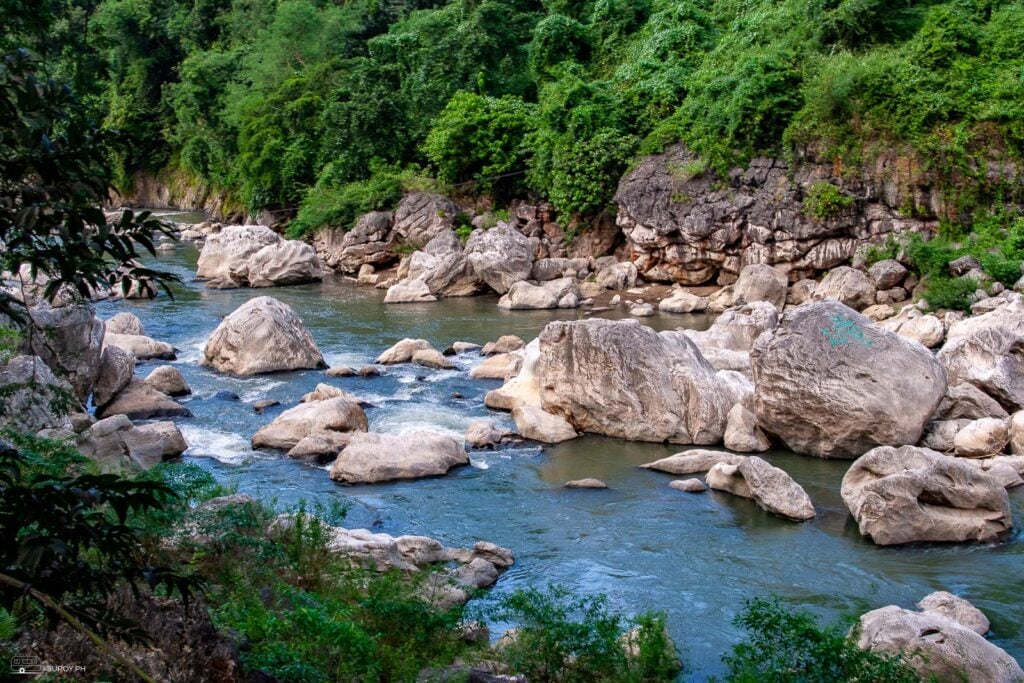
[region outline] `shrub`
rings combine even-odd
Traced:
[[[924,298],[927,302],[929,310],[937,310],[941,309],[970,311],[970,307],[973,302],[973,295],[980,287],[980,283],[973,279],[964,277],[952,278],[941,276],[929,276],[924,281]]]
[[[844,210],[852,206],[855,202],[854,198],[843,193],[841,189],[830,183],[823,181],[817,181],[810,186],[803,201],[803,210],[805,214],[822,221],[837,217]]]

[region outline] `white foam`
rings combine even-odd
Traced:
[[[211,457],[219,461],[229,464],[241,464],[250,460],[254,455],[249,440],[236,433],[198,427],[183,424],[179,426],[184,437],[189,446],[187,454],[196,457]]]
[[[240,398],[243,402],[253,402],[265,398],[272,389],[285,384],[283,380],[272,380],[265,378],[260,378],[252,382],[254,385],[239,394]]]
[[[485,470],[489,469],[490,466],[485,459],[479,458],[470,457],[470,465],[476,469]]]
[[[178,355],[177,362],[188,364],[198,364],[203,354],[203,350],[212,331],[188,340],[182,343],[180,347],[183,351]]]
[[[327,352],[323,355],[329,367],[350,367],[357,368],[372,364],[374,359],[367,357],[366,355],[353,352]]]

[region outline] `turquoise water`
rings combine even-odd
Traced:
[[[650,609],[667,611],[671,634],[683,650],[693,681],[721,672],[720,655],[742,635],[729,623],[748,597],[776,594],[789,604],[805,606],[829,620],[891,603],[909,607],[929,592],[944,589],[966,597],[988,614],[993,624],[993,640],[1024,661],[1024,546],[1019,532],[1003,545],[879,548],[861,539],[839,496],[839,483],[848,464],[776,452],[765,457],[788,471],[809,493],[819,513],[812,522],[798,524],[771,517],[748,501],[714,492],[694,496],[668,488],[669,475],[637,469],[637,465],[682,449],[589,436],[549,448],[532,446],[472,454],[473,464],[443,478],[361,487],[340,487],[329,480],[325,469],[293,461],[277,452],[253,452],[247,444],[252,433],[323,380],[368,400],[371,430],[394,431],[424,426],[460,434],[469,422],[485,415],[511,426],[507,415],[485,409],[482,395],[501,383],[468,379],[469,356],[457,371],[434,371],[412,366],[392,366],[380,378],[326,378],[321,371],[285,373],[245,379],[225,377],[197,365],[201,346],[222,318],[250,297],[272,295],[294,307],[332,365],[362,366],[402,337],[423,337],[442,349],[458,339],[482,343],[508,333],[532,339],[550,319],[576,319],[578,311],[502,312],[493,297],[442,301],[434,304],[383,306],[383,292],[332,279],[322,284],[266,290],[208,290],[194,281],[196,249],[185,244],[157,260],[184,278],[172,299],[99,303],[100,316],[128,309],[140,316],[148,334],[180,348],[178,366],[195,391],[186,403],[196,417],[178,421],[192,446],[186,457],[211,471],[220,480],[267,501],[336,500],[351,504],[347,525],[398,534],[427,534],[455,546],[485,539],[513,549],[518,561],[494,589],[499,593],[525,586],[559,583],[585,594],[607,593],[613,607],[629,613]],[[706,327],[708,320],[697,316],[659,315],[643,320],[657,328]],[[564,490],[565,480],[596,476],[609,484],[609,490]],[[266,397],[283,403],[257,416],[249,403]],[[1024,522],[1024,493],[1010,492],[1016,519]],[[235,392],[241,401],[214,398],[217,391]],[[141,364],[136,372],[145,376],[156,364]]]

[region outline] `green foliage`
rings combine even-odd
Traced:
[[[819,181],[812,184],[808,189],[803,201],[803,211],[809,216],[822,221],[837,217],[844,210],[854,205],[854,198],[845,194],[836,186],[825,181]]]
[[[854,638],[837,625],[824,627],[819,626],[814,616],[807,612],[786,610],[777,600],[754,599],[733,622],[747,632],[747,638],[733,647],[732,652],[722,658],[729,670],[725,680],[737,683],[787,682],[816,683],[830,683],[834,681],[871,681],[881,683],[915,682],[919,680],[915,672],[897,657],[888,657],[859,649]]]
[[[973,295],[981,287],[979,282],[971,277],[952,278],[940,276],[933,276],[925,279],[924,297],[928,304],[929,309],[934,310],[944,309],[970,312],[970,305],[974,302]]]
[[[23,339],[21,332],[16,328],[9,325],[0,324],[0,365],[7,364],[14,356],[18,355],[18,351]]]
[[[664,615],[648,613],[630,621],[610,612],[605,597],[587,598],[575,596],[563,588],[552,586],[545,590],[521,590],[502,598],[492,614],[496,619],[517,624],[515,636],[502,650],[502,655],[514,671],[525,674],[530,681],[589,682],[670,681],[679,673],[680,667],[675,649],[666,635]],[[630,628],[637,629],[627,637]],[[629,649],[634,649],[634,656],[630,656]]]

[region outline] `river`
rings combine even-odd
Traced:
[[[291,460],[281,453],[251,450],[251,434],[323,380],[374,404],[367,411],[372,431],[399,431],[423,427],[461,434],[470,421],[487,416],[511,427],[509,416],[485,409],[482,396],[501,382],[468,379],[467,368],[480,359],[473,354],[460,356],[458,370],[435,371],[409,365],[391,366],[378,378],[326,378],[321,370],[285,373],[242,379],[223,376],[198,365],[202,345],[221,319],[251,297],[270,295],[294,307],[331,365],[363,366],[402,337],[425,338],[441,350],[457,340],[484,343],[506,333],[532,339],[549,320],[582,317],[582,311],[506,312],[497,309],[495,297],[445,300],[430,304],[383,305],[383,292],[334,278],[317,285],[267,289],[208,290],[194,279],[197,250],[185,243],[156,257],[160,266],[183,277],[173,300],[162,294],[153,301],[100,302],[96,308],[104,319],[123,309],[139,315],[147,334],[180,349],[176,365],[195,393],[183,400],[195,416],[178,421],[191,447],[185,458],[209,470],[221,482],[276,505],[335,500],[351,506],[344,525],[396,534],[424,534],[455,546],[485,539],[514,550],[517,562],[497,583],[495,594],[555,582],[583,594],[607,594],[612,607],[628,614],[650,609],[667,611],[670,632],[688,664],[687,680],[701,680],[724,671],[719,658],[742,634],[730,623],[748,598],[776,594],[788,605],[805,607],[829,621],[891,603],[909,608],[930,591],[947,590],[969,599],[992,620],[992,640],[1024,662],[1024,546],[1019,529],[1009,541],[998,545],[932,545],[883,549],[861,538],[838,493],[847,464],[774,451],[763,456],[791,474],[810,494],[819,515],[802,525],[769,516],[749,501],[718,492],[695,495],[669,489],[670,475],[637,469],[637,465],[683,449],[589,436],[551,447],[529,446],[471,453],[473,465],[441,478],[348,488],[331,482],[325,469]],[[658,329],[708,325],[703,317],[660,314],[643,320]],[[564,481],[594,476],[608,483],[609,490],[565,490]],[[1024,491],[1010,493],[1018,526],[1024,519]],[[283,404],[257,416],[250,403],[267,397]],[[137,374],[147,375],[160,361],[139,364]],[[215,396],[224,391],[236,393],[241,401]]]

